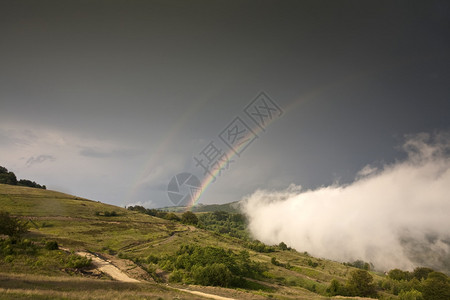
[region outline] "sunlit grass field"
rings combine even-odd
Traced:
[[[0,273],[0,299],[106,299],[104,300],[119,299],[198,299],[195,297],[166,287],[162,285],[158,285],[147,283],[126,283],[108,280],[98,280],[94,281],[86,278],[63,277],[23,274]]]
[[[29,221],[29,231],[25,238],[38,243],[45,241],[57,241],[60,246],[72,250],[85,250],[143,262],[141,268],[152,270],[158,267],[146,262],[149,256],[161,257],[175,254],[180,245],[187,244],[219,247],[236,252],[247,249],[252,260],[266,265],[267,269],[258,281],[254,283],[256,288],[248,290],[239,289],[258,298],[274,297],[281,299],[322,299],[326,289],[332,279],[344,282],[351,268],[340,263],[312,257],[305,253],[300,253],[294,250],[268,253],[260,253],[245,248],[242,240],[176,222],[154,217],[126,209],[57,192],[38,189],[0,184],[0,196],[1,210]],[[24,299],[146,299],[162,295],[163,299],[174,299],[179,293],[162,285],[154,283],[135,284],[114,282],[106,278],[100,279],[84,278],[79,274],[69,274],[61,268],[61,256],[69,255],[62,250],[50,251],[42,250],[35,260],[25,255],[19,256],[8,262],[3,256],[0,260],[0,298],[9,299],[19,298]],[[290,269],[271,264],[272,257],[283,264],[290,264]],[[104,212],[113,212],[115,216],[105,216]],[[191,299],[184,293],[181,299]],[[315,267],[310,266],[312,262],[316,263]],[[378,276],[374,274],[376,281]]]

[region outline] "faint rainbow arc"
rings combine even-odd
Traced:
[[[320,87],[299,98],[297,98],[284,108],[282,108],[283,114],[281,117],[293,110],[301,104],[304,104],[316,98],[328,90],[337,85],[337,83],[332,83],[325,86]],[[220,171],[226,165],[227,161],[222,161],[218,166],[216,170],[211,175],[207,175],[201,182],[200,186],[197,193],[195,194],[187,205],[185,211],[189,210],[199,202],[199,200],[209,186],[214,182],[214,178],[217,178]],[[260,138],[259,134],[265,131],[258,125],[256,125],[250,130],[254,132],[249,132],[245,137],[245,139],[252,135],[254,133]],[[232,148],[226,152],[226,156],[231,160],[238,155],[235,154],[240,151],[238,147],[236,153]],[[264,128],[266,128],[272,123],[280,118],[275,118],[268,121]],[[241,148],[245,145],[243,144]]]
[[[161,155],[167,149],[171,142],[176,136],[186,121],[199,105],[207,101],[206,96],[203,100],[199,101],[183,114],[177,123],[173,125],[168,135],[159,145],[150,159],[144,166],[134,182],[135,182],[127,196],[128,203],[132,196],[140,185],[142,184],[142,180],[145,176],[145,172],[150,169]],[[294,110],[298,106],[314,100],[327,91],[335,87],[355,79],[360,80],[365,77],[378,73],[382,70],[393,68],[392,65],[383,64],[371,70],[362,71],[352,75],[319,87],[293,100],[290,104],[283,108],[284,114],[285,115]],[[198,203],[200,197],[210,185],[215,178],[211,176],[207,176],[201,183],[200,187],[200,191],[191,201],[187,207],[187,209]],[[228,150],[227,154],[231,158],[235,157],[235,154],[233,150]],[[214,175],[216,176],[226,163],[225,161],[216,171]],[[261,130],[259,126],[255,126],[252,130],[259,133]],[[400,61],[396,65],[400,65],[407,64],[409,61]]]
[[[237,153],[240,153],[244,147],[251,145],[252,144],[246,144],[244,143],[235,149],[229,149],[225,154],[225,158],[229,158],[227,160],[223,160],[219,163],[217,168],[210,174],[206,175],[201,183],[197,193],[192,197],[190,201],[187,205],[185,211],[189,210],[198,203],[199,200],[208,187],[213,183],[215,178],[217,179],[220,172],[225,167],[227,163],[237,156]],[[260,125],[255,125],[243,138],[245,140],[252,138],[254,133],[259,139],[261,133],[266,130],[259,126]],[[264,127],[265,129],[273,122],[279,118],[274,118],[274,119],[267,121]],[[283,114],[286,112],[284,110]]]
[[[177,122],[173,124],[165,138],[159,143],[155,150],[146,163],[143,164],[143,166],[136,177],[132,182],[134,182],[130,189],[126,196],[126,201],[127,205],[131,202],[133,197],[137,190],[144,182],[145,178],[150,170],[165,152],[165,151],[180,132],[184,125],[191,116],[197,110],[199,106],[208,101],[208,97],[204,97],[203,99],[199,100],[193,105],[189,107],[189,109],[184,112],[180,118],[178,118]]]
[[[322,85],[306,94],[295,99],[290,104],[283,108],[283,116],[294,110],[298,105],[304,104],[313,100],[335,87],[342,85],[347,82],[350,82],[354,80],[360,80],[365,77],[372,74],[378,73],[382,70],[393,66],[385,65],[381,65],[371,70],[365,70],[351,75],[325,85]],[[212,175],[207,176],[201,183],[199,190],[187,206],[185,210],[190,210],[193,206],[197,204],[201,196],[214,180],[214,179],[226,163],[226,162],[222,162]],[[231,159],[237,155],[233,150],[229,150],[226,155]],[[253,131],[258,134],[263,131],[259,126],[254,126]],[[270,120],[267,126],[271,124],[275,120]],[[406,64],[404,62],[399,62],[398,65]]]

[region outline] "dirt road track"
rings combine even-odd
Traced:
[[[177,287],[177,290],[190,293],[196,295],[201,296],[212,299],[219,300],[236,300],[233,298],[231,298],[214,295],[201,292],[197,291],[193,291],[184,289],[178,289]]]
[[[121,270],[114,265],[109,261],[101,258],[91,253],[83,251],[77,251],[76,254],[81,256],[85,256],[92,259],[93,265],[100,271],[110,276],[114,279],[118,281],[125,282],[130,282],[137,283],[142,281],[130,277]],[[180,291],[207,298],[218,300],[235,300],[234,298],[230,298],[201,292],[197,291],[192,291],[190,290],[171,287],[172,288]],[[68,249],[60,248],[63,250],[68,251]]]
[[[92,259],[92,262],[97,269],[102,272],[107,274],[113,278],[114,279],[123,282],[140,282],[140,281],[130,277],[118,268],[111,263],[96,256],[90,253],[81,251],[79,251],[74,253],[81,256],[85,256]]]

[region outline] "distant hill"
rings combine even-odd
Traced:
[[[189,209],[193,212],[207,212],[222,211],[230,213],[241,213],[240,209],[239,208],[239,201],[234,201],[236,202],[232,202],[224,204],[198,204]],[[179,206],[175,206],[173,207],[165,207],[158,209],[161,210],[171,212],[184,212],[186,209],[186,207]]]

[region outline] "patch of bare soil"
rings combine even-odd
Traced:
[[[124,282],[140,282],[140,281],[129,276],[116,266],[111,263],[110,261],[106,260],[103,259],[93,254],[87,252],[81,251],[76,252],[77,255],[84,256],[92,259],[92,264],[100,271],[107,274],[113,278],[113,279]]]
[[[137,279],[141,281],[154,282],[153,278],[143,269],[137,265],[132,261],[127,259],[121,259],[112,255],[106,254],[101,254],[97,256],[103,259],[108,262],[109,262],[115,266],[119,269],[127,274],[131,277]]]
[[[267,299],[266,297],[258,295],[253,294],[249,292],[219,287],[208,286],[186,285],[174,285],[175,288],[181,291],[188,292],[193,293],[191,294],[201,295],[205,297],[209,297],[213,299],[219,299],[225,300],[234,299],[243,299],[258,300]],[[219,297],[217,298],[213,298],[212,296]]]

